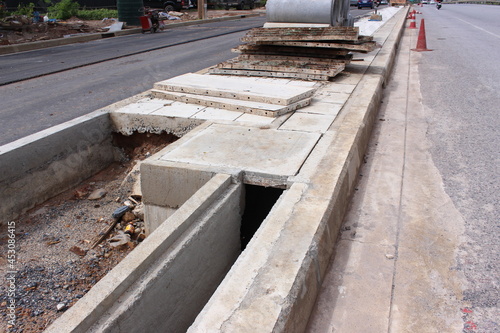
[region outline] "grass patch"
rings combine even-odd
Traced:
[[[91,10],[83,9],[77,11],[76,15],[79,19],[84,20],[101,20],[105,18],[117,18],[118,16],[118,12],[117,10],[109,9],[93,9]]]

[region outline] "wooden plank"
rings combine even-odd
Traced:
[[[312,96],[315,90],[313,88],[292,86],[285,89],[280,85],[276,84],[256,81],[248,78],[243,80],[239,80],[233,77],[216,77],[208,75],[203,75],[191,73],[187,73],[170,79],[155,83],[154,88],[160,90],[179,92],[225,98],[242,99],[250,101],[287,105],[308,97]]]
[[[281,115],[298,109],[306,106],[310,104],[312,98],[307,98],[302,100],[285,106],[285,105],[270,104],[240,100],[198,95],[167,91],[152,89],[151,91],[153,97],[171,100],[186,103],[200,105],[233,111],[243,112],[270,117],[277,117]]]
[[[246,42],[257,41],[298,41],[305,40],[310,41],[317,40],[315,41],[324,40],[337,40],[354,41],[358,40],[359,29],[356,27],[325,27],[321,28],[313,27],[292,27],[288,28],[257,28],[250,30],[242,40]]]
[[[260,71],[254,70],[226,69],[220,68],[213,68],[208,71],[213,74],[228,75],[248,76],[263,77],[284,78],[288,78],[306,80],[310,80],[325,81],[334,76],[299,73],[283,72]]]
[[[235,60],[230,60],[217,65],[218,68],[234,69],[257,70],[280,72],[286,72],[325,75],[332,76],[336,75],[338,68],[345,69],[344,64],[340,63],[332,64],[320,64],[309,62],[276,60],[262,61],[249,61],[245,60],[241,61]]]
[[[308,57],[304,56],[286,55],[277,55],[255,54],[242,54],[237,57],[239,61],[243,60],[256,61],[263,61],[276,60],[296,62],[311,62],[319,64],[335,64],[339,63],[348,64],[352,58],[352,55],[343,59],[322,58]]]
[[[318,58],[342,58],[348,56],[349,52],[348,50],[325,48],[311,48],[291,46],[267,45],[243,44],[232,50],[234,51],[249,54],[256,54],[279,55],[284,55],[288,54],[300,56],[308,56]]]
[[[306,48],[328,48],[348,50],[349,51],[362,52],[364,53],[372,51],[376,48],[376,42],[366,42],[362,44],[333,43],[313,42],[301,42],[285,41],[283,42],[266,42],[266,45],[288,46],[292,46]]]

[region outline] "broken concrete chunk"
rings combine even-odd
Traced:
[[[130,222],[136,219],[136,215],[132,212],[131,211],[126,211],[122,217],[122,221],[126,222]]]
[[[116,235],[108,240],[109,244],[113,247],[118,247],[127,244],[130,240],[130,236],[127,234],[120,230]]]
[[[107,193],[108,192],[104,189],[100,188],[95,190],[89,195],[87,199],[90,200],[98,200],[104,197]]]
[[[138,219],[143,220],[144,220],[144,206],[141,202],[138,206],[137,205],[133,211],[133,213]]]
[[[57,311],[62,311],[66,310],[67,307],[65,303],[58,303],[56,307]]]

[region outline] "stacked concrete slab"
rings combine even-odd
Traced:
[[[242,112],[265,116],[276,117],[309,105],[315,89],[309,87],[288,85],[285,90],[282,85],[272,81],[257,81],[251,78],[242,78],[188,73],[174,78],[156,83],[152,92],[154,97],[229,110]]]
[[[371,36],[360,36],[358,27],[333,27],[329,26],[319,27],[302,27],[291,26],[287,27],[269,27],[251,29],[241,41],[248,42],[234,50],[243,54],[234,59],[218,64],[216,68],[211,69],[211,73],[219,74],[245,76],[282,77],[310,80],[327,80],[339,74],[351,60],[352,56],[349,52],[365,52],[373,51],[376,45]]]

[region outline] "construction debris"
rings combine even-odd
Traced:
[[[130,235],[125,233],[122,231],[118,231],[116,235],[108,240],[108,241],[111,246],[116,248],[117,247],[128,244],[128,243],[130,240]]]
[[[104,189],[100,188],[95,190],[91,193],[90,193],[87,199],[90,200],[98,200],[103,198],[107,193],[108,192]]]
[[[219,64],[210,70],[210,74],[275,77],[309,80],[327,80],[339,74],[352,59],[350,52],[360,52],[365,53],[375,50],[376,44],[370,36],[359,36],[359,28],[355,27],[289,27],[287,28],[258,28],[250,30],[241,41],[247,42],[232,51],[242,53],[236,58]]]

